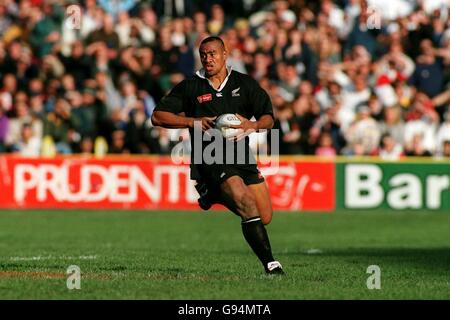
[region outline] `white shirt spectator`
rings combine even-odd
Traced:
[[[408,15],[412,12],[414,8],[414,4],[412,1],[404,0],[367,0],[368,6],[369,8],[373,8],[377,10],[381,17],[387,20],[394,20],[400,17],[404,17]],[[427,0],[423,2],[429,2]]]
[[[447,118],[447,122],[443,123],[440,127],[437,133],[436,144],[436,149],[437,153],[441,153],[442,152],[442,148],[445,141],[450,141],[450,112],[448,112]]]
[[[344,133],[355,119],[355,112],[352,110],[346,108],[340,107],[338,111],[337,112],[337,118],[340,124],[341,129]]]
[[[25,157],[36,157],[40,155],[41,144],[41,140],[39,137],[33,136],[27,141],[20,141],[15,145],[15,149],[16,149],[18,154]]]
[[[436,10],[446,8],[448,9],[450,6],[449,0],[425,0],[427,1],[423,1],[423,7],[425,11],[428,15],[430,15]]]
[[[21,138],[21,132],[22,128],[25,123],[31,123],[32,128],[34,133],[36,137],[42,137],[43,129],[43,121],[36,119],[32,120],[31,116],[26,116],[22,118],[14,118],[10,120],[8,132],[5,141],[6,145],[13,145],[19,142]]]
[[[396,143],[392,150],[382,149],[381,149],[379,153],[379,157],[384,160],[396,160],[400,159],[401,156],[403,156],[403,149],[401,145]]]
[[[434,124],[430,124],[420,119],[416,120],[410,121],[405,124],[404,135],[404,142],[406,146],[412,143],[414,136],[419,135],[423,135],[423,147],[428,151],[433,152],[435,149],[435,137],[436,127]]]
[[[330,13],[328,18],[328,22],[330,26],[338,30],[344,28],[345,25],[344,14],[343,10],[342,10],[336,6],[333,6],[333,8]]]
[[[364,90],[360,91],[344,91],[342,95],[342,103],[343,109],[346,109],[347,113],[352,114],[353,114],[354,116],[356,107],[360,104],[368,101],[371,93],[369,88],[365,88]]]
[[[346,139],[350,145],[361,144],[364,150],[364,155],[370,155],[374,150],[378,148],[381,135],[379,128],[376,121],[372,118],[365,118],[355,122],[346,130],[344,134]]]
[[[87,13],[83,13],[81,19],[80,34],[82,38],[82,39],[86,39],[89,35],[92,32],[100,28],[101,26],[101,22],[90,12],[85,12]]]
[[[314,97],[319,104],[321,108],[321,110],[324,110],[330,106],[332,102],[330,95],[327,89],[328,88],[321,88],[320,90],[315,93]]]
[[[114,30],[117,34],[119,38],[120,46],[123,47],[130,45],[130,36],[131,26],[129,22],[122,22],[124,23],[117,24]]]

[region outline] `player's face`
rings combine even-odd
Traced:
[[[213,76],[219,73],[225,66],[226,61],[227,53],[218,41],[212,41],[206,43],[201,46],[199,50],[201,62],[207,76]]]

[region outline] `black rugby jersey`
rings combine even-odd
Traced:
[[[260,86],[257,81],[249,76],[233,70],[229,68],[227,77],[222,84],[217,90],[211,85],[208,79],[204,77],[202,70],[197,72],[193,77],[184,80],[174,87],[169,94],[160,100],[154,111],[168,111],[176,114],[183,113],[188,117],[200,118],[201,117],[213,117],[228,113],[237,113],[250,120],[253,116],[258,119],[265,114],[273,115],[272,103],[267,93]],[[193,129],[190,129],[191,138],[192,154],[194,149]],[[246,150],[249,151],[248,136],[243,141],[246,145]],[[211,142],[202,142],[202,150]],[[195,180],[195,174],[190,176]]]

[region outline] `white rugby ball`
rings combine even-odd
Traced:
[[[215,121],[215,125],[216,129],[220,130],[224,138],[231,138],[236,136],[242,132],[242,129],[229,128],[228,126],[233,125],[237,125],[241,124],[241,123],[240,119],[234,114],[228,113],[227,114],[223,114],[217,117]]]

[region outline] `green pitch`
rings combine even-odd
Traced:
[[[294,213],[275,213],[273,222],[268,228],[275,256],[284,266],[287,276],[280,278],[271,278],[264,275],[262,267],[243,239],[238,218],[226,212],[206,212],[58,211],[4,211],[0,212],[0,299],[450,299],[450,214],[434,212],[347,212],[298,214]],[[378,265],[381,270],[381,290],[369,290],[366,285],[368,265]],[[66,270],[72,264],[81,268],[81,290],[68,290]]]

